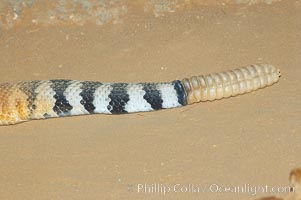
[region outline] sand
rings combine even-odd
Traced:
[[[291,169],[301,165],[300,153],[301,149],[300,121],[301,95],[300,91],[301,57],[301,1],[285,0],[269,4],[244,5],[239,4],[193,5],[157,16],[152,12],[143,11],[138,4],[133,4],[126,9],[131,13],[124,16],[118,22],[109,21],[104,24],[86,23],[81,25],[69,24],[21,24],[0,30],[0,58],[1,82],[28,80],[60,79],[91,80],[107,82],[146,82],[168,81],[201,74],[226,70],[255,63],[269,63],[281,68],[282,77],[279,82],[271,87],[248,94],[212,102],[204,102],[180,108],[153,112],[113,116],[105,115],[97,115],[33,121],[14,126],[0,127],[0,199],[203,199],[246,199],[250,200],[270,195],[285,196],[287,192],[278,193],[256,192],[215,191],[216,185],[232,189],[236,186],[253,188],[257,186],[288,186],[288,174]],[[148,189],[140,189],[146,185]]]

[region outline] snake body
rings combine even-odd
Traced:
[[[271,85],[279,80],[280,72],[274,66],[265,64],[259,65],[252,65],[224,72],[191,77],[170,82],[156,83],[107,83],[87,81],[65,80],[28,81],[13,83],[4,83],[0,84],[0,125],[10,125],[35,119],[44,119],[58,117],[101,113],[108,114],[120,114],[137,112],[150,111],[183,106],[201,101],[210,101],[246,93]]]

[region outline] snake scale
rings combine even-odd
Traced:
[[[202,101],[210,101],[246,93],[271,85],[279,80],[280,75],[280,71],[271,65],[264,64],[246,66],[236,69],[223,72],[191,77],[170,82],[154,83],[107,83],[87,81],[63,80],[28,81],[13,83],[4,83],[0,84],[0,125],[10,125],[35,119],[44,119],[58,117],[99,113],[110,114],[119,114],[157,110],[178,107]]]

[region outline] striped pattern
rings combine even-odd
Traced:
[[[110,114],[121,114],[157,110],[178,107],[201,101],[210,101],[246,93],[275,84],[279,80],[280,72],[274,66],[264,64],[262,65],[252,65],[224,72],[198,76],[195,76],[181,80],[176,80],[172,82],[156,83],[106,83],[85,81],[65,80],[32,81],[15,83],[4,83],[0,84],[0,125],[7,125],[14,124],[34,119],[42,119],[69,116],[99,113]]]
[[[186,105],[186,96],[180,81],[175,81],[171,83],[106,83],[85,81],[59,80],[21,82],[10,86],[23,95],[21,102],[26,103],[26,108],[19,109],[11,108],[9,109],[17,112],[10,112],[3,110],[0,113],[0,125],[4,125],[13,124],[32,119],[40,119],[78,115],[92,114],[96,113],[113,114],[121,114],[157,110],[167,108],[171,108]],[[13,100],[4,100],[13,102],[19,100],[10,92],[4,92],[8,88],[6,84],[0,84],[0,94],[9,93],[5,96],[13,96]],[[1,108],[4,108],[4,102],[1,102]],[[26,115],[21,113],[27,113]]]

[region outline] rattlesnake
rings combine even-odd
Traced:
[[[29,81],[13,83],[4,83],[0,84],[0,125],[10,125],[34,119],[42,119],[67,116],[99,113],[112,114],[118,114],[158,110],[161,109],[178,107],[202,101],[210,101],[246,93],[269,86],[278,81],[281,72],[273,66],[266,64],[252,65],[224,72],[198,76],[170,82],[156,83],[106,83],[86,81],[64,80]]]

